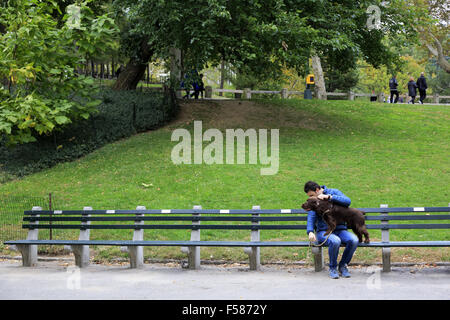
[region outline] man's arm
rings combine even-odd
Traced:
[[[331,197],[330,201],[337,204],[342,206],[349,207],[351,203],[351,199],[339,190],[337,189],[329,189],[328,195],[332,196]]]
[[[309,235],[310,232],[314,232],[314,228],[315,224],[317,218],[316,213],[315,211],[308,211],[307,218],[307,234]]]
[[[314,228],[317,217],[315,211],[308,211],[307,220],[307,232],[309,240],[312,242],[316,241],[316,238],[314,232]]]

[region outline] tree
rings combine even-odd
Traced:
[[[450,14],[448,8],[448,1],[442,0],[430,0],[426,1],[422,0],[412,0],[412,6],[422,9],[423,14],[416,17],[416,29],[420,37],[420,41],[422,44],[436,60],[438,64],[445,72],[450,73],[450,63],[448,62],[446,57],[449,53],[449,28]]]
[[[307,49],[316,33],[306,26],[296,11],[286,12],[283,1],[275,0],[265,0],[246,2],[235,0],[191,0],[149,1],[115,0],[115,6],[117,13],[125,16],[129,25],[121,43],[126,47],[131,48],[130,43],[146,43],[153,56],[167,59],[171,58],[171,49],[176,48],[181,51],[181,59],[180,68],[183,73],[189,69],[200,69],[209,62],[219,65],[223,61],[232,65],[238,70],[249,70],[266,78],[281,72],[281,68],[284,64],[297,67],[303,67],[301,60],[307,58]],[[140,46],[133,46],[134,50],[129,50],[130,62],[126,69],[132,69],[132,65],[138,65],[148,57]],[[127,80],[119,78],[115,88],[134,88],[131,79]],[[127,39],[141,39],[131,42]],[[174,84],[179,80],[174,78]]]
[[[311,45],[312,66],[315,73],[316,89],[319,97],[325,96],[325,76],[323,72],[322,61],[327,62],[327,70],[339,69],[340,73],[350,73],[356,66],[355,61],[360,58],[377,68],[384,65],[390,70],[397,70],[400,65],[399,55],[390,44],[394,41],[398,41],[398,45],[402,45],[399,41],[414,33],[412,16],[404,14],[403,0],[390,1],[390,6],[383,6],[380,1],[359,1],[337,0],[329,1],[291,0],[286,2],[289,9],[302,8],[300,16],[306,19],[308,26],[319,33]],[[367,12],[369,7],[374,6],[375,4],[380,11],[381,18],[374,28],[368,28],[368,22],[371,18]],[[334,59],[335,55],[344,59]]]
[[[0,87],[0,133],[6,134],[9,144],[25,143],[36,140],[35,135],[49,134],[54,130],[77,119],[88,118],[90,113],[95,111],[100,101],[93,99],[93,81],[78,75],[74,70],[84,62],[84,56],[99,54],[108,48],[109,38],[115,31],[114,21],[106,15],[96,17],[86,5],[80,5],[80,24],[75,28],[67,23],[59,27],[52,14],[60,9],[51,1],[34,1],[18,0],[5,5],[0,12],[0,25],[5,26],[4,31],[0,36],[0,78],[6,79],[6,84]],[[65,14],[64,21],[71,17]]]

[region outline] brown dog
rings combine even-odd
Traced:
[[[365,238],[365,243],[370,243],[369,235],[365,223],[365,213],[359,210],[352,208],[340,206],[326,200],[321,200],[316,197],[310,197],[302,206],[303,209],[307,211],[314,211],[321,216],[328,226],[325,236],[333,231],[336,227],[336,225],[341,223],[346,222],[348,227],[352,229],[357,236],[360,242],[362,242],[362,234]]]

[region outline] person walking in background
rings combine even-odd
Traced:
[[[411,98],[410,102],[407,102],[414,104],[415,102],[415,98],[417,94],[417,87],[418,87],[413,77],[410,77],[410,80],[407,85],[408,87],[408,93]]]
[[[389,80],[390,96],[390,103],[397,103],[399,98],[399,94],[397,89],[398,85],[398,83],[395,75]],[[393,102],[393,98],[394,94],[396,96],[394,101]]]
[[[182,82],[181,83],[180,87],[185,90],[186,94],[187,95],[183,96],[183,99],[189,99],[190,95],[190,85],[191,79],[189,77],[188,73],[186,73]]]
[[[205,89],[204,87],[203,76],[205,75],[201,74],[199,76],[199,89],[198,89],[200,93],[201,98],[203,99],[204,97],[204,93]]]
[[[421,72],[421,76],[418,78],[417,82],[417,86],[419,90],[420,98],[420,103],[423,104],[423,102],[426,97],[426,92],[427,86],[426,79],[424,76],[424,72]]]
[[[200,82],[201,80],[197,70],[193,70],[191,71],[192,79],[192,84],[194,91],[191,95],[191,97],[195,97],[197,100],[200,92]]]

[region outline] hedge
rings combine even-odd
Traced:
[[[24,176],[53,166],[59,163],[73,160],[81,157],[107,144],[138,133],[158,128],[162,126],[175,116],[178,111],[178,105],[174,94],[169,92],[143,91],[115,91],[107,88],[99,93],[99,97],[102,101],[98,108],[98,113],[91,115],[89,119],[75,122],[49,136],[37,136],[37,141],[9,148],[5,144],[5,136],[0,142],[0,182]]]

